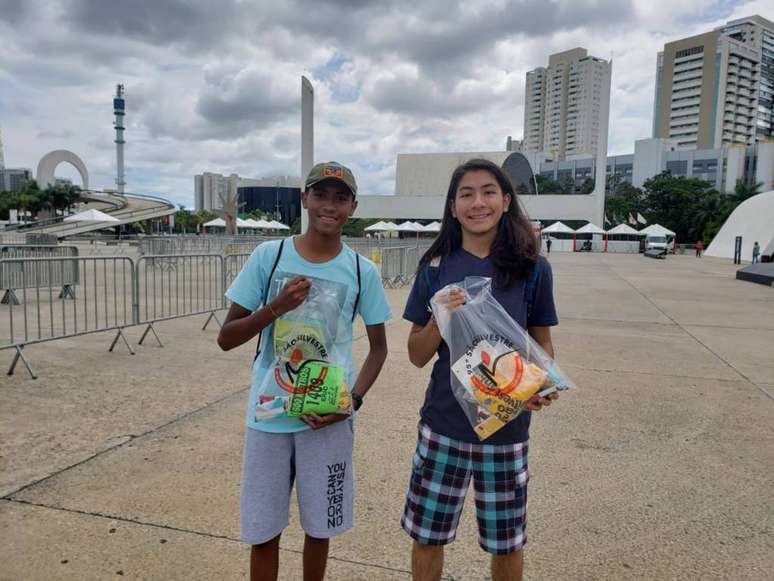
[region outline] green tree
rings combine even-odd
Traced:
[[[594,191],[595,185],[595,180],[591,177],[587,177],[581,186],[580,191],[581,194],[590,194]]]
[[[738,204],[760,193],[764,183],[762,182],[758,182],[754,184],[749,184],[739,179],[736,183],[733,195],[734,201]]]
[[[644,185],[645,193],[643,203],[646,215],[652,223],[656,222],[674,231],[679,241],[695,241],[703,238],[705,229],[713,222],[724,219],[725,206],[720,203],[717,192],[709,182],[694,178],[674,177],[667,171],[646,181]]]
[[[537,189],[539,194],[559,194],[563,193],[562,187],[560,183],[550,178],[540,175],[535,175],[536,179]]]

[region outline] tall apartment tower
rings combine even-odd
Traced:
[[[772,138],[772,96],[774,92],[774,23],[759,16],[731,21],[716,30],[665,44],[663,52],[658,53],[654,106],[653,137],[673,139],[679,149],[712,149],[736,143],[749,144]]]
[[[601,104],[602,97],[610,88],[612,63],[589,55],[588,51],[582,47],[550,55],[548,68],[539,67],[527,73],[525,99],[524,144],[522,149],[526,152],[542,152],[556,160],[596,155],[599,141],[599,129],[604,126],[600,117],[605,109]]]

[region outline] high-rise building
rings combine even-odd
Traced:
[[[550,55],[548,68],[539,67],[527,73],[525,95],[524,152],[542,152],[556,160],[597,154],[600,127],[605,126],[600,117],[607,109],[602,106],[602,98],[610,88],[612,63],[590,55],[584,47],[570,50]]]
[[[774,22],[756,15],[732,21],[717,29],[723,34],[752,46],[760,52],[760,65],[757,92],[757,109],[755,133],[757,141],[764,141],[774,137]]]
[[[292,176],[279,176],[256,179],[257,178],[242,178],[235,174],[228,176],[217,173],[206,172],[195,176],[195,210],[218,210],[222,208],[221,196],[225,197],[228,191],[228,185],[230,177],[235,177],[238,191],[242,202],[247,201],[241,199],[242,195],[241,191],[246,188],[269,188],[273,193],[276,187],[278,190],[287,189],[294,189],[297,194],[300,189],[300,179]],[[248,212],[254,209],[269,210],[260,206],[253,207],[250,202],[243,209]],[[257,190],[251,190],[254,194]]]
[[[31,170],[26,168],[5,168],[0,170],[0,192],[9,192],[18,191],[24,188],[33,178]]]
[[[772,138],[772,91],[774,87],[774,23],[757,16],[731,22],[713,31],[668,43],[658,55],[654,105],[653,137],[674,140],[680,149],[711,149],[736,143],[747,144]]]

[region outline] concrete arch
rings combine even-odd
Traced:
[[[68,150],[54,150],[43,156],[37,167],[36,180],[40,188],[44,188],[55,183],[54,171],[59,164],[64,162],[73,165],[79,173],[82,179],[82,188],[86,191],[89,187],[89,180],[88,171],[84,163],[79,156]]]

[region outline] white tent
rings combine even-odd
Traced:
[[[284,224],[280,222],[273,220],[268,223],[268,224],[271,229],[284,230],[289,230],[290,228]]]
[[[554,234],[559,233],[572,234],[576,232],[561,221],[557,221],[551,225],[541,230],[543,234]]]
[[[589,223],[574,232],[578,234],[605,234],[605,231],[601,228],[592,223]]]
[[[71,215],[64,218],[63,222],[119,222],[120,220],[110,215],[95,209],[91,209],[86,211]]]
[[[238,217],[236,219],[236,224],[238,228],[254,228],[254,226],[247,220],[242,219]]]
[[[416,223],[410,221],[406,221],[397,226],[397,232],[418,232],[423,231],[422,226]]]
[[[383,231],[388,231],[392,229],[388,224],[383,221],[380,221],[363,229],[366,231],[372,232]]]
[[[639,236],[644,234],[639,232],[627,224],[619,224],[619,225],[607,231],[607,234],[612,235],[635,235]]]
[[[389,221],[383,223],[384,225],[384,231],[393,232],[398,231],[398,225],[393,222]]]
[[[225,227],[226,225],[225,221],[221,218],[217,218],[203,224],[203,227]]]
[[[746,261],[752,258],[752,247],[755,241],[759,243],[762,253],[766,251],[774,237],[774,190],[753,196],[736,207],[713,239],[706,251],[705,255],[733,259],[735,236],[742,236],[742,259]]]
[[[244,220],[243,219],[244,227],[253,229],[257,229],[261,227],[259,223],[255,220],[251,218],[248,218]]]
[[[423,226],[423,231],[426,232],[440,232],[442,226],[441,222],[435,221]]]
[[[653,224],[639,231],[639,233],[643,235],[660,236],[670,236],[675,237],[676,233],[658,224]]]

